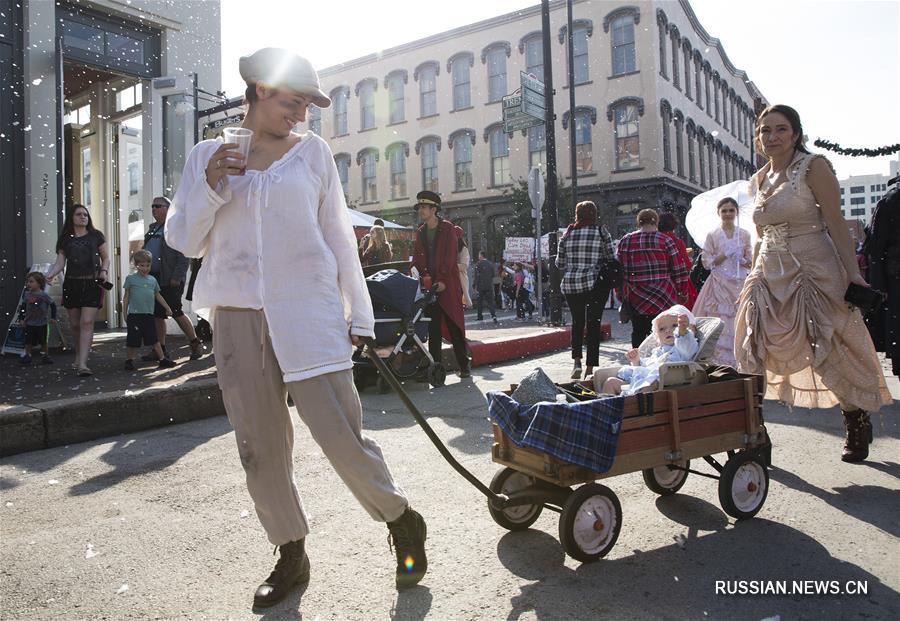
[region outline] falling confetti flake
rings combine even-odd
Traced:
[[[122,584],[116,592],[117,595],[126,593],[129,589],[129,585],[126,583],[127,584]]]

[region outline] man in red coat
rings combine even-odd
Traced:
[[[462,244],[463,231],[451,222],[440,217],[441,198],[437,193],[429,191],[418,192],[415,208],[422,224],[417,231],[412,263],[422,278],[427,273],[438,290],[438,303],[427,307],[426,314],[431,319],[429,327],[429,351],[437,363],[441,361],[442,333],[448,337],[452,344],[455,356],[459,366],[461,379],[470,377],[470,365],[466,349],[462,289],[457,261]]]

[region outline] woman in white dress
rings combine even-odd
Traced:
[[[737,300],[752,263],[752,253],[749,233],[736,225],[738,210],[737,202],[732,197],[725,197],[716,205],[722,226],[709,233],[705,241],[701,258],[705,267],[712,272],[699,293],[692,312],[699,317],[717,317],[723,320],[725,326],[710,360],[717,363],[736,367],[734,348],[735,320]]]

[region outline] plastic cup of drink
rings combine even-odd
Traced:
[[[245,128],[237,127],[231,127],[225,129],[223,133],[224,142],[237,145],[237,152],[244,158],[241,163],[240,168],[240,174],[244,174],[246,170],[247,162],[249,155],[253,131]]]

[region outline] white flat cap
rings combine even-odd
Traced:
[[[239,61],[239,71],[243,80],[248,84],[262,83],[277,87],[284,86],[302,94],[310,96],[317,107],[324,108],[330,106],[331,100],[320,88],[317,73],[308,60],[290,51],[279,48],[263,48],[248,56],[241,57]]]

